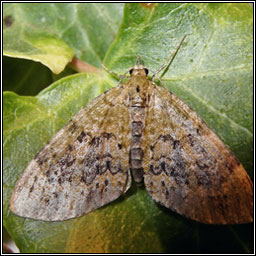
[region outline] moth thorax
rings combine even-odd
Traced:
[[[146,68],[142,65],[135,65],[134,67],[129,70],[131,71],[129,71],[131,76],[147,76],[148,74],[148,69]]]

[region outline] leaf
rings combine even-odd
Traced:
[[[28,163],[48,140],[80,109],[92,98],[115,84],[104,72],[97,74],[80,74],[61,79],[35,97],[24,97],[8,92],[4,92],[4,167],[4,225],[22,252],[58,253],[63,252],[153,253],[241,253],[253,251],[253,224],[233,226],[214,226],[200,224],[182,217],[165,208],[154,203],[144,188],[138,188],[134,185],[125,196],[110,204],[82,217],[62,222],[51,222],[35,221],[15,216],[9,210],[9,202],[13,187]],[[246,4],[164,4],[126,4],[124,11],[124,17],[116,39],[110,48],[104,62],[112,71],[123,73],[130,67],[134,65],[137,53],[140,53],[147,67],[154,70],[162,64],[176,46],[183,35],[188,34],[185,42],[176,56],[163,80],[168,87],[197,111],[214,130],[221,124],[220,133],[224,129],[225,141],[237,155],[234,145],[239,145],[241,140],[240,135],[236,129],[229,130],[230,124],[227,118],[219,118],[226,115],[244,128],[238,131],[249,129],[252,135],[252,110],[248,98],[252,98],[251,72],[252,68],[252,38],[250,30],[252,23],[252,8]],[[247,156],[251,160],[252,138],[246,133],[243,138],[247,147],[244,152],[245,158],[238,156],[245,166]],[[220,45],[228,30],[232,32],[233,43],[226,42],[230,49],[223,48],[220,53]],[[207,34],[213,25],[219,40],[214,40],[208,45],[207,35],[202,41],[202,35]],[[239,99],[239,110],[245,115],[235,114],[237,109],[231,108]],[[219,81],[219,66],[228,72]],[[241,54],[236,54],[237,44],[241,46]],[[204,76],[195,75],[195,66]],[[233,67],[237,67],[235,74],[227,71]],[[213,84],[224,91],[212,90]],[[230,56],[231,49],[235,52]],[[214,97],[209,96],[215,91]],[[224,102],[223,97],[229,100]]]
[[[29,59],[41,62],[48,67],[55,73],[59,73],[63,70],[67,63],[71,61],[75,51],[77,57],[86,61],[94,65],[100,65],[106,51],[113,40],[121,18],[122,4],[101,4],[47,3],[4,3],[4,37],[3,44],[4,54],[8,56]]]
[[[13,91],[16,93],[24,95],[35,95],[43,89],[53,82],[52,75],[48,68],[37,62],[21,59],[10,58],[3,56],[3,89],[5,91]],[[32,86],[26,86],[30,84]]]

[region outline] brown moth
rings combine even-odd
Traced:
[[[12,212],[20,216],[39,220],[52,221],[64,220],[84,215],[118,198],[130,188],[132,175],[136,183],[144,182],[146,189],[155,201],[176,212],[189,218],[200,222],[212,224],[228,224],[247,223],[253,221],[253,192],[252,183],[242,165],[228,148],[224,144],[189,107],[173,94],[166,89],[158,86],[147,77],[148,69],[139,63],[130,70],[130,77],[127,82],[108,91],[93,100],[69,121],[34,158],[29,164],[18,182],[12,195],[10,208]],[[184,37],[171,58],[175,55],[185,37]],[[167,65],[163,65],[157,72],[163,70]]]

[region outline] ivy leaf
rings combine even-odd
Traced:
[[[79,74],[60,79],[35,97],[23,97],[11,92],[4,92],[4,175],[3,179],[4,189],[4,225],[23,253],[58,253],[63,252],[82,253],[86,252],[133,253],[239,253],[253,252],[253,224],[232,226],[218,226],[201,224],[187,219],[169,210],[154,203],[144,188],[138,188],[134,185],[123,197],[85,216],[62,222],[46,222],[27,219],[16,216],[9,211],[10,196],[17,181],[30,161],[40,149],[69,119],[91,99],[116,84],[105,72],[95,74]],[[211,128],[215,130],[233,151],[237,156],[241,141],[246,145],[244,153],[238,156],[251,174],[250,165],[253,161],[251,156],[252,144],[252,82],[252,8],[247,4],[186,4],[182,3],[148,4],[125,4],[123,20],[115,41],[110,47],[104,61],[105,65],[112,70],[121,74],[134,65],[137,55],[141,55],[149,69],[156,70],[177,46],[184,33],[187,38],[171,64],[163,79],[167,86],[201,115]],[[238,103],[239,108],[231,109]],[[231,35],[233,41],[228,40]]]
[[[14,58],[10,58],[5,56],[3,58],[3,91],[13,91],[19,94],[24,95],[35,95],[45,88],[53,82],[52,75],[48,68],[44,66],[40,63],[28,60]]]
[[[94,4],[52,3],[4,3],[4,28],[3,53],[7,56],[22,58],[39,61],[51,69],[56,74],[60,73],[72,59],[75,51],[77,57],[86,61],[94,65],[99,66],[104,55],[110,44],[113,40],[119,25],[122,13],[122,4]]]

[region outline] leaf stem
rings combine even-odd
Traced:
[[[98,69],[95,67],[75,57],[74,57],[70,63],[69,64],[70,67],[76,71],[80,73],[99,73],[99,69]]]

